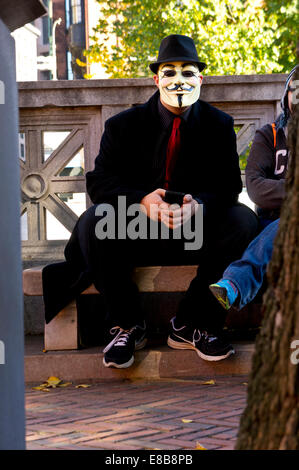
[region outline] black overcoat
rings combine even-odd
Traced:
[[[166,145],[171,130],[163,127],[158,110],[159,91],[158,91],[144,104],[133,107],[114,116],[105,122],[105,129],[101,141],[99,154],[96,158],[94,170],[86,174],[87,191],[94,204],[107,203],[115,204],[119,195],[126,195],[128,204],[140,202],[145,195],[162,186],[164,181]],[[233,117],[199,99],[193,106],[186,122],[181,123],[181,148],[172,177],[171,189],[191,194],[204,203],[205,213],[216,216],[221,210],[236,203],[242,187],[233,121]],[[63,308],[93,282],[86,268],[79,245],[76,226],[65,251],[66,262],[49,265],[43,270],[43,283],[46,321],[47,323]]]
[[[106,122],[99,153],[95,161],[95,169],[86,175],[88,193],[92,201],[96,204],[104,202],[114,202],[118,195],[126,195],[130,203],[139,202],[145,195],[162,186],[165,166],[165,149],[164,145],[171,130],[163,128],[158,111],[159,92],[156,92],[147,103],[129,109],[114,116]],[[176,164],[171,183],[171,189],[191,194],[200,198],[208,210],[216,205],[229,205],[235,202],[242,188],[238,157],[236,149],[236,136],[234,130],[232,117],[202,100],[198,100],[192,107],[187,123],[183,123],[181,131],[182,136],[181,151]]]

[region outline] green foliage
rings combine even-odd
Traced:
[[[273,48],[279,48],[279,63],[282,68],[274,68],[274,72],[282,71],[284,72],[288,72],[292,69],[296,62],[296,47],[298,47],[299,33],[298,35],[299,13],[299,0],[265,0],[266,16],[267,20],[272,26],[274,33]]]
[[[89,62],[100,62],[112,78],[151,76],[148,64],[157,57],[160,43],[163,37],[173,33],[189,35],[194,39],[201,60],[208,64],[206,71],[209,75],[246,74],[281,72],[289,71],[295,61],[295,51],[297,35],[297,12],[296,7],[298,0],[242,0],[121,0],[117,1],[97,0],[103,13],[91,38],[95,43],[85,53]]]

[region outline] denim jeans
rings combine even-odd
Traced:
[[[274,239],[277,233],[279,222],[279,218],[269,224],[249,245],[243,254],[242,258],[236,261],[232,262],[224,272],[222,278],[232,281],[238,289],[240,294],[234,306],[239,310],[251,301],[255,297],[262,285],[267,266],[270,260],[272,255]]]

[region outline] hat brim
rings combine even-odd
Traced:
[[[164,60],[155,62],[150,64],[149,66],[152,72],[156,74],[160,65],[164,63],[173,62],[178,62],[185,61],[183,62],[193,63],[197,64],[198,67],[200,72],[207,66],[207,64],[202,62],[195,61],[191,59],[189,58],[191,57],[173,57]]]

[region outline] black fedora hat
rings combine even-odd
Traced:
[[[205,63],[199,61],[198,55],[196,49],[193,39],[187,36],[177,34],[173,34],[164,38],[161,42],[157,61],[149,65],[152,72],[157,73],[160,63],[171,62],[184,61],[189,62],[196,63],[200,72],[206,67]]]

